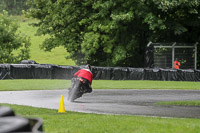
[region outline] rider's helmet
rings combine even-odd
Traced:
[[[85,67],[85,69],[90,69],[88,70],[92,71],[91,65],[87,64]]]

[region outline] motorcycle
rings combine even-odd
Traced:
[[[81,97],[84,93],[87,93],[87,89],[88,90],[86,86],[85,85],[85,80],[83,78],[77,77],[76,78],[72,78],[72,83],[70,89],[69,87],[68,96],[68,101],[72,102],[76,99]]]

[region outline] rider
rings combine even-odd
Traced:
[[[88,63],[84,68],[79,70],[79,71],[74,74],[74,77],[81,77],[84,81],[84,85],[87,89],[87,92],[90,93],[92,92],[92,87],[91,86],[93,78],[93,75],[91,71],[92,69],[90,65]]]

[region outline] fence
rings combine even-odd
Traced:
[[[155,43],[149,42],[147,46],[145,60],[145,66],[151,68],[157,67],[162,68],[174,68],[174,63],[175,59],[180,62],[181,66],[179,67],[182,69],[197,69],[197,48],[198,42],[190,44],[186,43]]]

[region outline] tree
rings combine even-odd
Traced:
[[[28,59],[29,57],[29,50],[30,42],[28,38],[26,36],[22,35],[17,31],[18,27],[17,23],[10,18],[9,17],[7,14],[8,13],[4,11],[4,13],[2,14],[0,14],[0,63],[18,63],[22,60]]]
[[[7,11],[9,15],[20,15],[22,14],[22,10],[26,10],[28,8],[26,4],[26,1],[28,0],[1,0],[0,3],[0,11],[2,14],[3,10],[6,10]]]
[[[169,42],[173,41],[188,42],[193,42],[200,41],[199,37],[200,33],[199,29],[200,25],[199,21],[200,19],[200,7],[199,9],[200,2],[197,0],[177,0],[173,1],[163,0],[120,0],[116,1],[112,0],[107,0],[103,1],[99,0],[34,0],[28,0],[28,4],[30,8],[27,12],[25,16],[36,18],[40,20],[35,26],[38,26],[38,34],[48,34],[52,37],[43,42],[42,48],[47,51],[49,51],[54,48],[61,45],[65,47],[70,54],[70,58],[74,59],[78,64],[89,63],[93,65],[106,66],[122,66],[143,67],[144,59],[144,54],[146,46],[149,41],[156,42]]]

